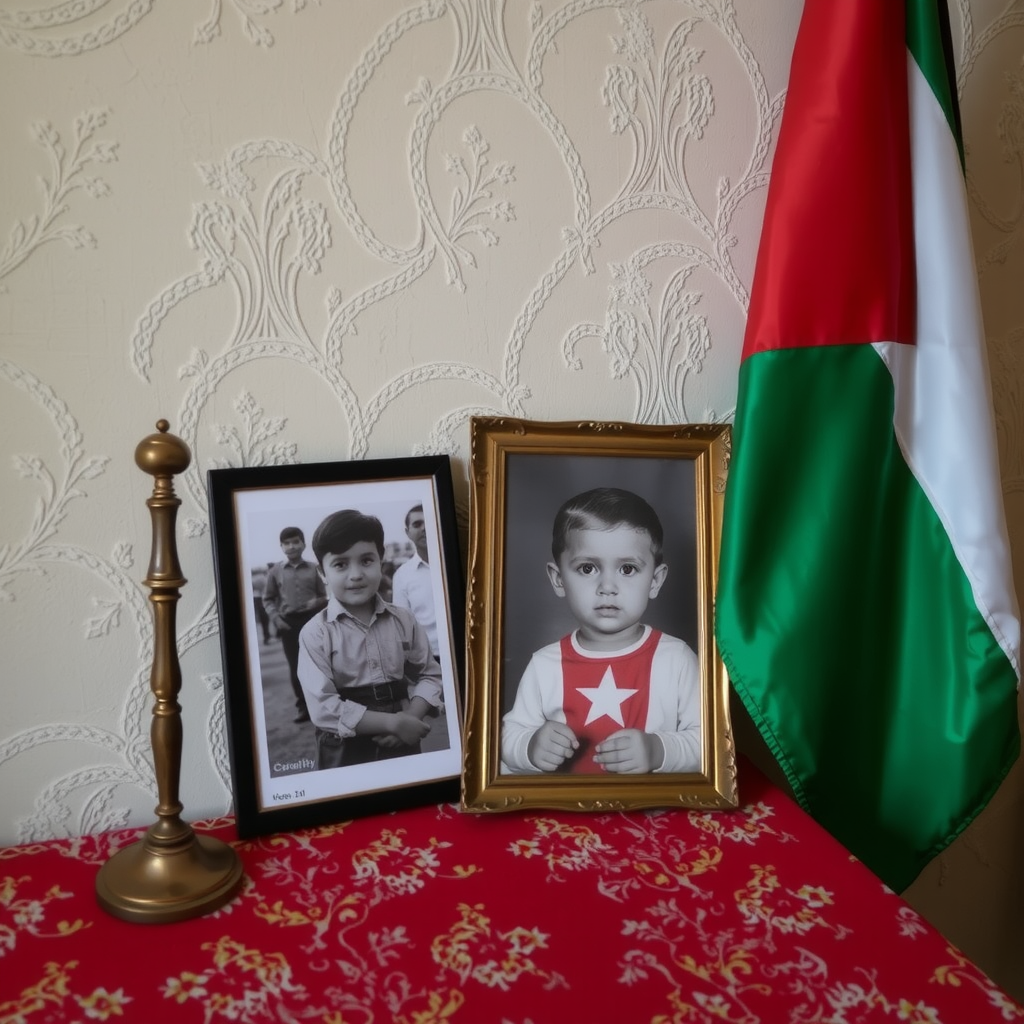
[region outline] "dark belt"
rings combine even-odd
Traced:
[[[344,699],[352,701],[368,707],[375,705],[397,704],[408,697],[408,687],[404,681],[386,681],[378,683],[368,684],[359,686],[338,688],[339,695]]]

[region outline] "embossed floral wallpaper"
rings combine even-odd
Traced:
[[[800,0],[0,0],[0,674],[0,844],[151,822],[155,791],[149,759],[151,621],[147,588],[152,480],[134,466],[134,448],[162,416],[193,450],[192,465],[179,479],[178,548],[187,583],[178,608],[185,730],[182,796],[190,819],[224,812],[230,806],[220,656],[204,477],[210,467],[451,453],[464,522],[468,419],[473,413],[661,422],[730,420],[747,300]],[[1005,486],[1019,580],[1024,579],[1024,314],[1020,284],[1024,267],[1024,8],[1018,0],[952,0],[975,243],[989,343]],[[914,883],[911,901],[1018,998],[1024,997],[1024,778],[1016,771],[984,815]],[[762,753],[740,721],[740,748]]]

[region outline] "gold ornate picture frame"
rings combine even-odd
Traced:
[[[467,618],[467,707],[462,809],[471,812],[496,812],[540,807],[580,811],[659,807],[732,808],[737,805],[735,751],[729,713],[728,678],[714,639],[713,614],[724,493],[731,447],[728,425],[638,425],[625,423],[551,422],[475,417],[471,422],[470,517]],[[655,649],[644,670],[626,668],[626,652],[588,653],[587,617],[591,613],[571,591],[577,577],[609,574],[613,591],[629,576],[646,571],[642,563],[648,557],[664,566],[648,589],[626,637],[643,636],[627,647]],[[609,552],[608,570],[602,555],[582,564],[572,550],[553,555],[553,525],[578,498],[601,502],[610,496],[613,503],[636,498],[656,518],[650,530],[601,506],[600,519],[567,520],[598,545],[620,524],[620,538],[642,538],[640,566]],[[662,760],[651,768],[609,769],[606,736],[629,727],[628,710],[644,702],[630,732],[657,736]],[[568,730],[576,745],[559,767],[541,771],[525,752],[532,727],[550,719],[586,724],[579,734]],[[628,602],[617,595],[603,599],[596,616],[617,616]],[[657,720],[677,691],[689,694],[671,728],[672,709]],[[594,720],[604,718],[605,735],[588,739]],[[623,680],[626,671],[646,673]]]

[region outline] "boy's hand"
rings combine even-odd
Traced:
[[[665,754],[663,744],[658,736],[636,729],[624,729],[614,733],[596,747],[594,760],[608,771],[616,773],[647,773],[653,771],[663,763]]]
[[[579,740],[566,724],[548,720],[533,735],[528,744],[527,755],[531,763],[537,768],[543,771],[554,771],[579,748]]]
[[[397,739],[404,745],[412,745],[423,739],[430,731],[430,725],[413,714],[402,711],[393,713],[390,717],[388,735]]]

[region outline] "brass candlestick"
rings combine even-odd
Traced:
[[[146,503],[152,513],[153,537],[151,558],[145,583],[151,590],[154,621],[154,651],[150,686],[155,697],[151,733],[159,802],[155,810],[158,818],[141,840],[113,855],[101,868],[96,881],[96,895],[101,907],[118,918],[141,923],[172,922],[208,913],[226,904],[240,889],[244,877],[236,850],[216,838],[197,834],[180,816],[183,807],[178,796],[182,748],[181,708],[177,701],[181,683],[174,618],[180,589],[186,582],[178,563],[174,527],[179,501],[174,492],[173,477],[188,467],[192,456],[185,442],[168,432],[167,420],[156,423],[158,433],[147,436],[136,448],[135,459],[139,468],[155,477],[154,491]]]

